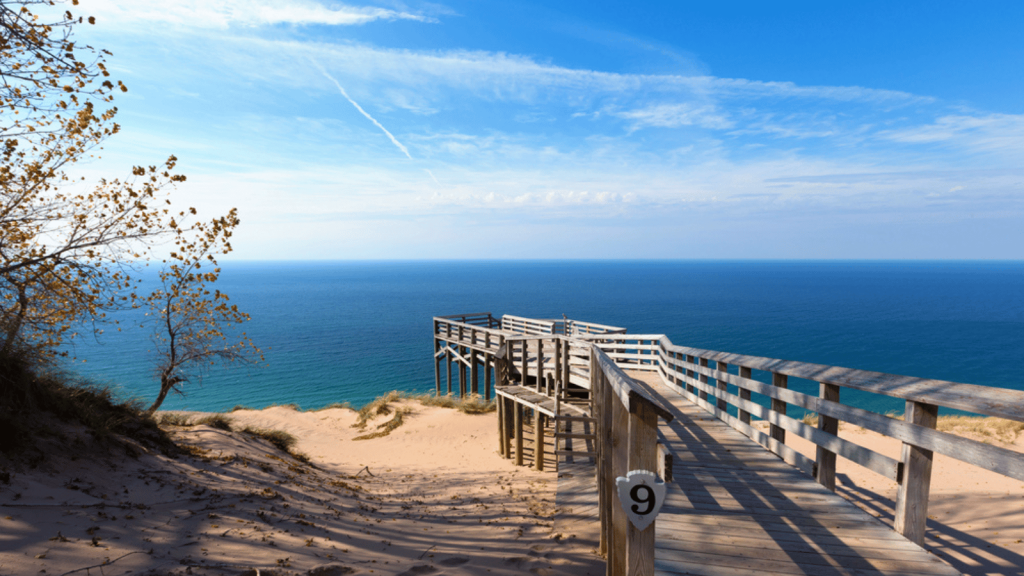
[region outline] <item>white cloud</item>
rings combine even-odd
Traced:
[[[675,128],[694,125],[710,129],[727,129],[732,127],[733,123],[728,117],[717,105],[709,104],[685,103],[657,104],[648,106],[638,109],[625,111],[609,112],[610,115],[632,121],[634,130],[644,127],[658,127]]]
[[[98,18],[101,22],[105,19],[118,22],[147,21],[173,24],[186,27],[224,29],[234,26],[253,27],[281,24],[308,25],[359,25],[379,20],[412,20],[431,22],[436,20],[422,15],[374,7],[362,7],[343,5],[331,7],[309,0],[174,0],[169,2],[164,0],[96,0],[87,7],[88,12]]]

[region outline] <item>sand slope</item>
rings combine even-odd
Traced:
[[[279,407],[260,411],[238,411],[227,415],[237,430],[247,426],[285,430],[300,439],[295,449],[310,456],[313,466],[303,464],[261,440],[204,426],[174,429],[179,443],[195,446],[194,458],[172,459],[158,455],[47,459],[37,469],[14,473],[10,486],[0,486],[0,574],[59,574],[108,562],[103,574],[256,574],[322,574],[601,574],[604,564],[588,549],[569,539],[552,539],[555,474],[516,467],[496,454],[496,420],[493,414],[470,416],[448,409],[405,403],[412,411],[405,424],[386,437],[355,442],[354,412],[342,408],[307,413]]]

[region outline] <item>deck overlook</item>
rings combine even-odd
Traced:
[[[600,550],[607,556],[608,574],[900,574],[958,574],[954,569],[920,547],[925,534],[932,461],[935,452],[1024,481],[1024,458],[1018,453],[934,429],[939,406],[1024,421],[1024,392],[676,346],[665,335],[629,335],[627,329],[567,319],[543,320],[484,313],[433,318],[436,393],[478,394],[498,401],[499,452],[523,466],[528,452],[536,469],[544,469],[545,431],[551,428],[559,470],[559,512],[576,523],[600,525]],[[894,531],[835,493],[836,457],[843,457],[899,484]],[[653,526],[641,531],[627,521],[615,493],[615,479],[637,469],[653,470],[669,484],[665,503]],[[878,453],[837,435],[840,420],[901,440],[904,449],[899,460]],[[843,387],[899,398],[906,402],[905,418],[871,412],[839,401]],[[786,444],[787,432],[817,445],[815,458],[807,457]],[[819,382],[817,396],[788,389],[789,377]],[[817,414],[816,426],[786,414],[789,404]],[[760,419],[768,423],[766,431],[754,424]]]

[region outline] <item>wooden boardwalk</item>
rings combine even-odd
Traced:
[[[442,374],[447,375],[447,392],[498,397],[499,453],[523,466],[528,459],[540,471],[549,454],[558,462],[555,532],[592,543],[607,557],[608,575],[692,574],[697,575],[955,575],[959,572],[919,546],[924,539],[933,454],[939,453],[1024,482],[1024,458],[1018,453],[935,429],[939,406],[1024,422],[1024,392],[677,346],[664,335],[628,335],[625,329],[567,319],[541,320],[483,313],[434,318],[435,388],[442,395]],[[834,492],[837,457],[845,458],[898,483],[894,530]],[[665,504],[652,527],[641,530],[630,524],[616,491],[614,479],[636,469],[654,471],[669,484]],[[899,461],[836,435],[841,420],[902,441],[903,447]],[[906,407],[903,417],[874,413],[839,401],[843,387],[900,398]],[[798,453],[785,443],[787,431],[817,445],[814,458]],[[819,395],[788,387],[790,377],[819,383]],[[788,406],[817,414],[817,424],[806,424],[800,412],[787,414]],[[768,431],[752,425],[752,417],[767,421]]]
[[[673,476],[666,504],[656,522],[655,574],[679,574],[735,576],[742,574],[831,575],[860,576],[890,574],[955,575],[959,572],[795,468],[661,383],[653,373],[630,373],[633,378],[646,384],[646,390],[670,408],[675,420],[659,425],[659,438],[673,456]]]

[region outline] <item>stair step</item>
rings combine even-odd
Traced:
[[[599,455],[595,452],[586,452],[567,450],[556,450],[555,454],[559,456],[568,456],[591,457],[595,458]]]
[[[557,432],[553,434],[557,438],[567,438],[588,439],[592,440],[596,438],[596,434],[589,434],[567,433]]]

